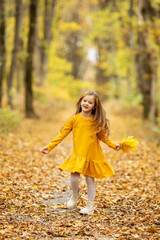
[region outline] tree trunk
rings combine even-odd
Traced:
[[[4,4],[4,0],[0,0],[0,107],[2,106],[2,102],[3,88],[2,90],[3,86],[3,81],[5,69],[5,52],[6,54],[5,47],[5,17],[4,15],[5,11]]]
[[[80,66],[82,59],[81,55],[79,53],[80,48],[77,43],[80,41],[81,35],[81,34],[76,32],[72,32],[66,42],[68,47],[67,59],[72,63],[72,75],[76,81],[79,77],[80,79]]]
[[[36,117],[36,114],[34,113],[33,104],[33,93],[32,89],[33,77],[33,58],[35,46],[35,36],[36,24],[36,20],[37,8],[38,0],[31,0],[30,3],[30,11],[29,9],[30,17],[29,29],[28,40],[28,45],[27,49],[28,55],[26,60],[25,71],[25,75],[24,79],[25,85],[25,105],[26,117],[30,118],[35,117]]]
[[[140,78],[139,85],[140,83],[140,89],[143,96],[143,115],[144,119],[148,119],[152,122],[155,122],[155,120],[157,113],[157,62],[156,55],[154,51],[151,47],[150,40],[149,42],[148,24],[147,26],[148,21],[153,22],[154,12],[149,0],[139,0],[138,3],[138,24],[139,22],[138,29],[138,54],[137,58],[138,62],[138,74]]]
[[[22,0],[15,0],[15,4],[16,8],[15,13],[15,17],[16,21],[15,22],[15,28],[14,33],[15,31],[14,41],[14,45],[12,55],[12,57],[10,69],[7,79],[7,89],[8,99],[8,103],[12,108],[13,106],[12,99],[12,95],[11,91],[13,83],[14,72],[16,65],[16,56],[18,49],[19,34],[20,18],[20,14],[21,4]]]
[[[41,61],[40,62],[39,77],[40,81],[40,85],[43,85],[43,83],[46,77],[47,67],[48,59],[48,55],[47,50],[49,46],[50,42],[52,38],[52,25],[54,14],[54,12],[55,0],[45,0],[45,7],[44,16],[43,33],[43,39],[40,40],[40,50],[39,48],[40,53],[40,57]]]
[[[16,67],[15,71],[16,75],[16,87],[17,93],[19,93],[22,87],[23,83],[22,79],[24,79],[24,70],[25,70],[24,68],[25,60],[23,60],[21,54],[19,55],[18,53],[20,53],[24,51],[24,41],[22,36],[19,36],[18,42],[18,46],[16,61]],[[21,28],[21,26],[23,26],[24,17],[27,13],[28,9],[28,3],[21,0],[21,5],[20,14],[19,19],[20,17],[20,24],[19,28]]]
[[[131,51],[134,51],[134,38],[133,27],[132,23],[133,9],[133,0],[130,0],[130,4],[129,15],[130,19],[129,34],[130,39],[129,40],[129,44]],[[131,79],[130,68],[128,68],[127,71],[127,79],[128,93],[129,91],[131,95],[132,93],[133,92]],[[133,61],[134,63],[134,67],[136,68],[135,54],[132,54]]]
[[[23,84],[22,79],[24,79],[24,60],[22,60],[20,56],[19,58],[17,54],[16,68],[16,89],[17,93],[19,93],[21,89],[22,85]],[[19,37],[18,46],[18,52],[16,53],[18,53],[22,52],[24,48],[24,44],[23,39]]]
[[[66,53],[66,57],[68,61],[72,64],[72,73],[71,73],[75,80],[77,80],[82,77],[81,69],[82,59],[83,58],[81,53],[82,51],[82,47],[80,43],[82,42],[83,34],[83,32],[81,28],[80,30],[76,31],[72,30],[69,34],[66,35],[67,37],[65,41],[65,46],[66,46],[64,50]],[[81,20],[82,21],[78,12],[79,11],[73,11],[73,8],[70,13],[70,17],[68,17],[68,20],[66,15],[66,22],[74,22],[78,24],[81,24]],[[77,9],[81,9],[82,7],[82,1],[77,1],[76,7]],[[62,53],[58,54],[61,55],[61,54]],[[65,16],[64,19],[65,21]]]

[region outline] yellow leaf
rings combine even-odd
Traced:
[[[152,233],[157,232],[157,230],[155,226],[152,226],[148,228],[147,231],[148,232]]]
[[[33,205],[31,204],[26,206],[25,207],[25,208],[29,208]]]
[[[120,229],[122,230],[126,230],[128,228],[124,226]]]

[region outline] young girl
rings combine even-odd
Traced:
[[[71,172],[70,180],[71,184],[72,194],[67,204],[67,208],[71,209],[75,208],[80,197],[79,190],[79,180],[80,174],[83,174],[86,178],[88,198],[87,206],[80,210],[80,214],[92,214],[94,211],[95,185],[94,178],[103,179],[115,174],[110,164],[106,160],[102,151],[99,141],[100,140],[107,144],[107,145],[115,150],[120,151],[121,145],[113,143],[109,137],[109,130],[108,121],[106,117],[106,114],[102,106],[99,98],[96,92],[88,91],[83,94],[80,98],[77,103],[77,107],[76,114],[70,118],[64,125],[62,129],[56,138],[48,145],[42,149],[42,153],[47,154],[54,148],[72,131],[73,133],[73,151],[72,156],[65,161],[59,168],[62,170],[67,170]]]

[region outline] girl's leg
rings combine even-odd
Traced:
[[[79,182],[80,174],[76,172],[75,173],[71,173],[70,179],[71,187],[73,193],[78,193],[79,191]]]
[[[87,190],[88,197],[88,201],[94,201],[95,197],[95,183],[94,178],[87,176],[86,176]]]
[[[72,192],[72,194],[68,202],[67,201],[67,206],[70,210],[71,209],[75,208],[80,197],[79,192],[79,182],[80,174],[76,172],[77,173],[71,173],[70,180]]]
[[[88,197],[88,201],[86,207],[85,207],[82,209],[81,209],[80,213],[83,214],[88,214],[88,215],[93,213],[94,211],[94,207],[95,191],[95,183],[94,178],[87,176],[86,175],[87,189]]]

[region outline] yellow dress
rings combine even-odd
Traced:
[[[109,162],[107,162],[104,155],[101,147],[99,141],[100,140],[107,144],[110,147],[114,149],[116,144],[112,142],[110,138],[107,137],[104,129],[99,132],[100,133],[95,133],[93,124],[92,123],[93,118],[86,118],[81,116],[81,112],[69,118],[69,119],[64,125],[62,129],[55,139],[50,143],[47,147],[49,151],[51,150],[59,143],[72,131],[73,133],[73,152],[71,157],[64,161],[64,162],[59,168],[62,170],[67,170],[73,173],[75,172],[95,178],[101,179],[106,178],[114,174],[114,171]]]

